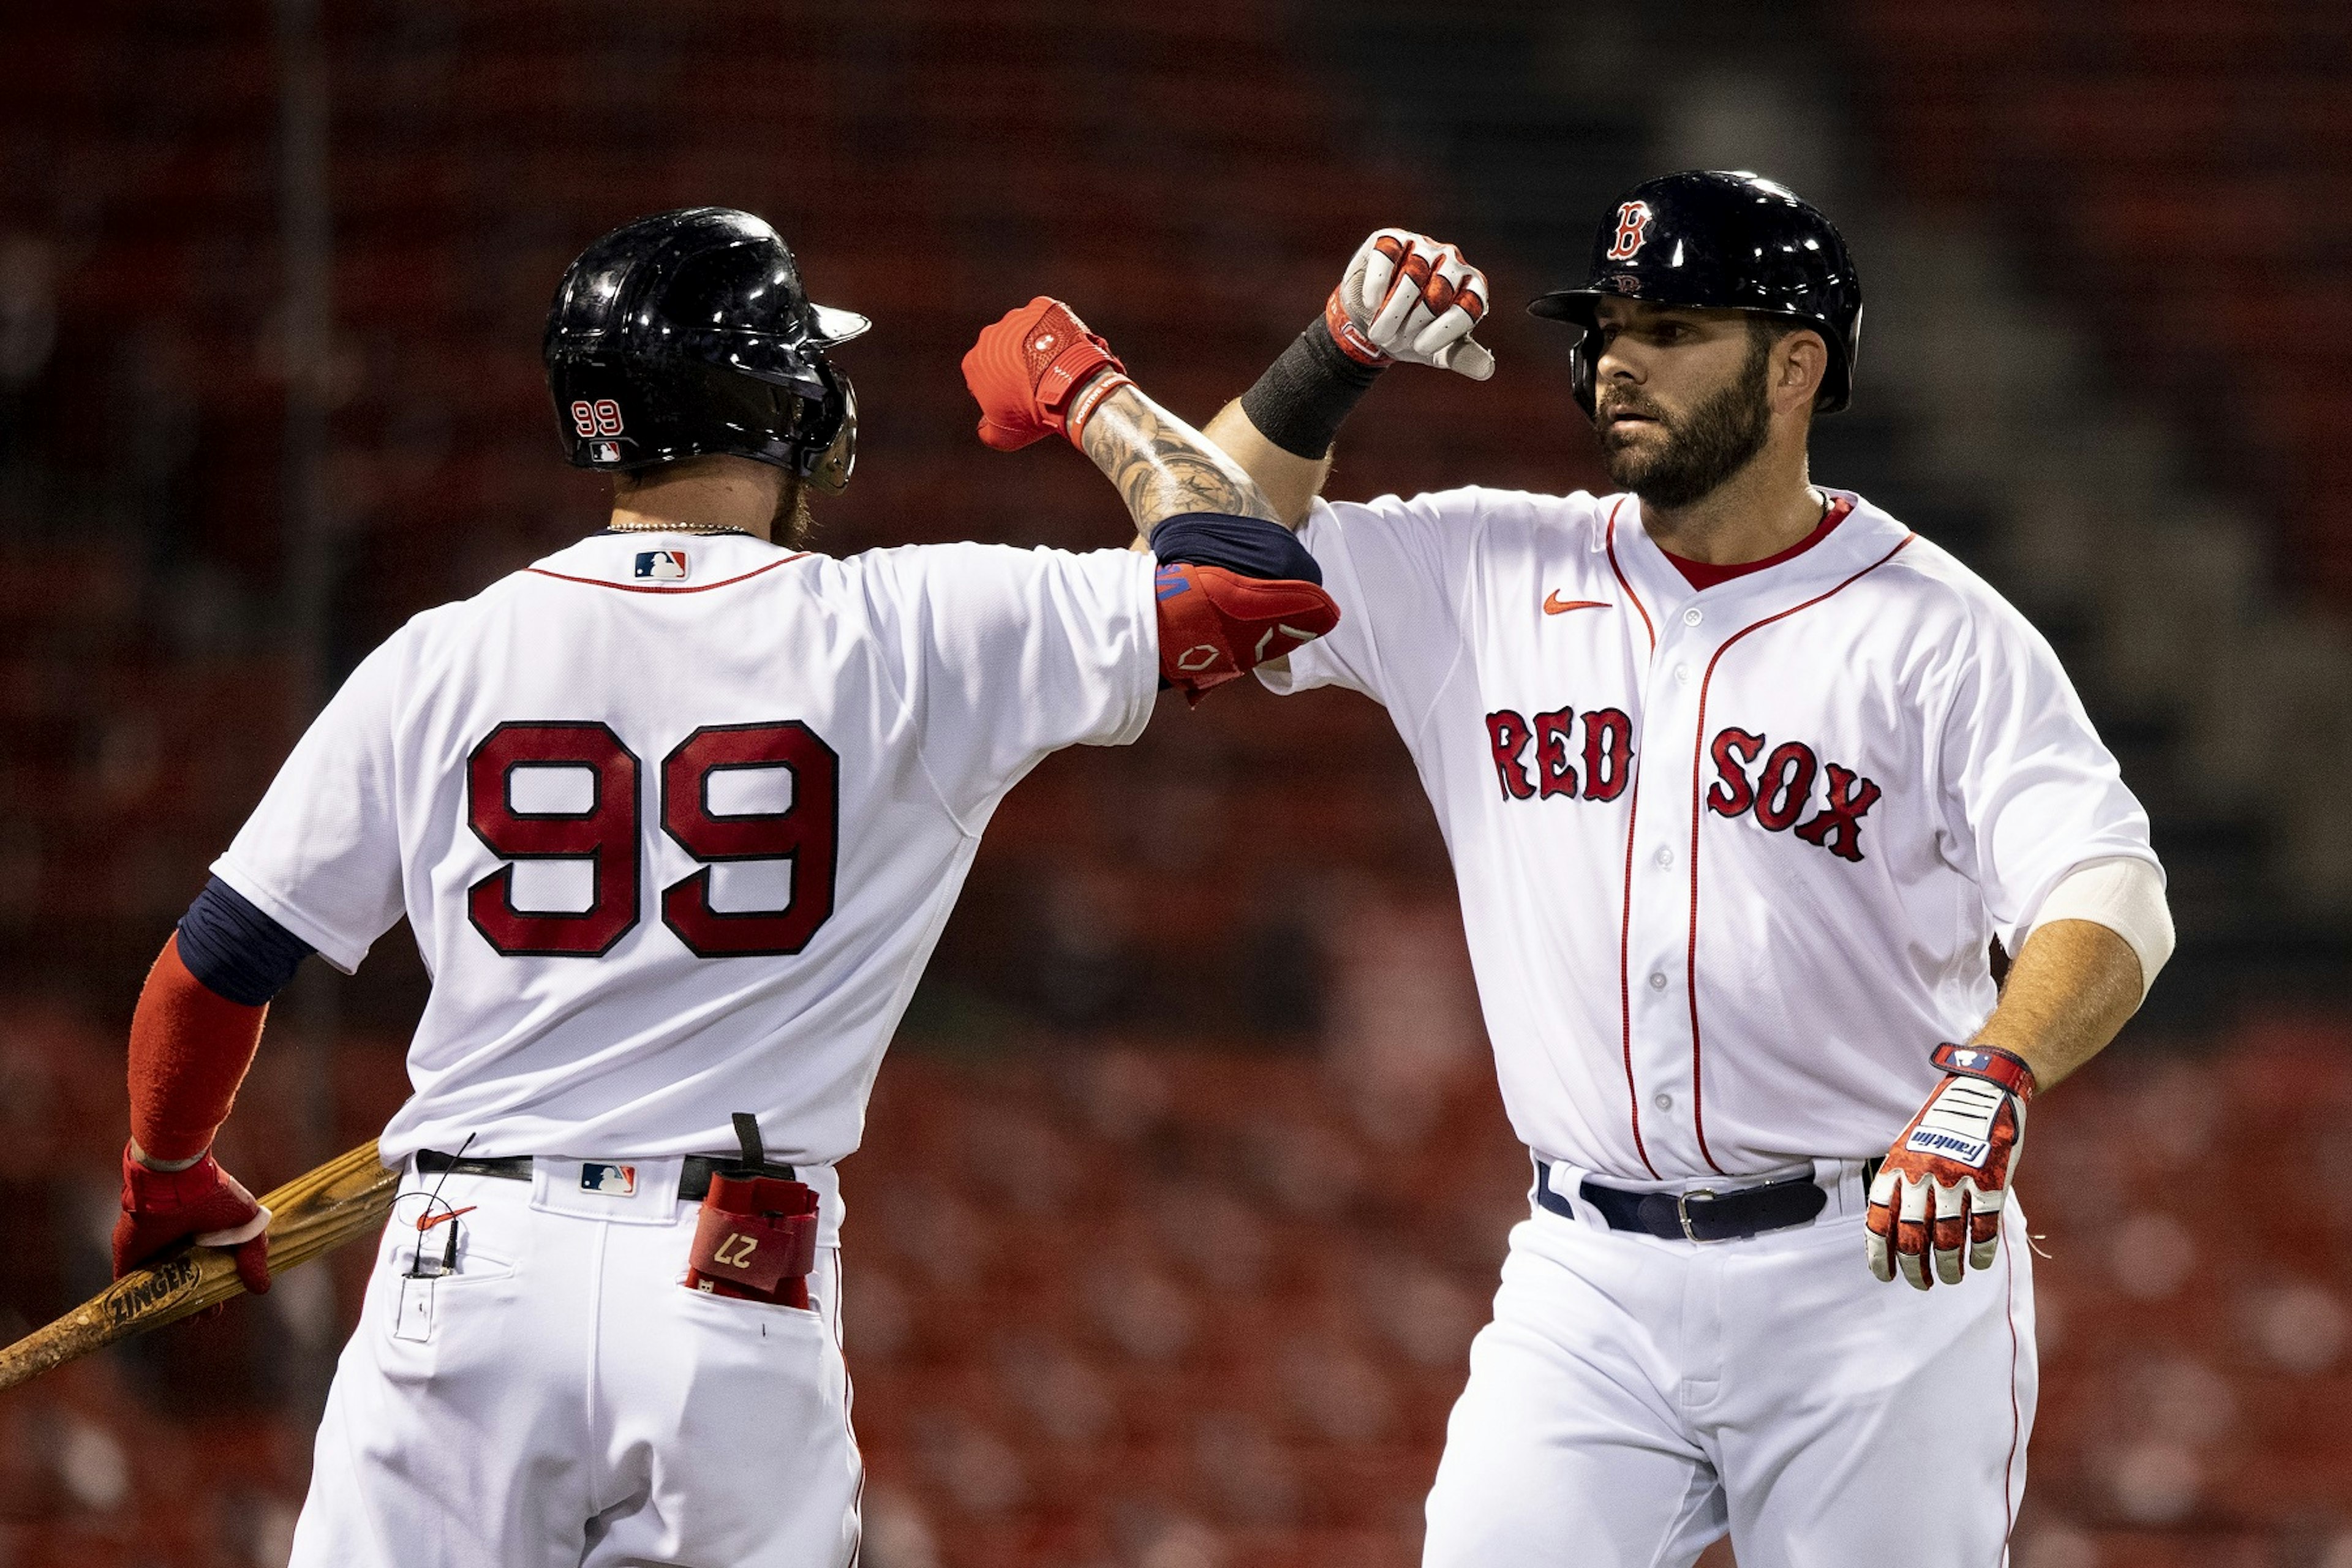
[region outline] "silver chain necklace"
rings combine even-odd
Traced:
[[[670,523],[634,523],[623,524],[607,522],[606,532],[680,532],[703,535],[728,533],[740,533],[747,531],[734,527]]]

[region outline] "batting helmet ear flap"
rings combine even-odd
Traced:
[[[815,446],[815,433],[803,450],[801,472],[810,487],[829,496],[845,490],[854,470],[857,429],[857,407],[853,384],[845,374],[828,364],[821,369],[831,394],[826,405],[835,409],[833,432],[820,451]]]
[[[1597,327],[1586,326],[1570,350],[1570,383],[1573,395],[1590,420],[1597,416],[1597,363],[1601,352]]]

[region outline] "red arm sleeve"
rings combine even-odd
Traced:
[[[218,994],[194,977],[181,961],[176,935],[165,945],[146,980],[132,1019],[128,1053],[131,1132],[142,1152],[156,1160],[186,1161],[205,1152],[226,1116],[256,1052],[268,1006],[240,1005]]]

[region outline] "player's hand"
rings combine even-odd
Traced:
[[[1931,1059],[1948,1074],[1897,1139],[1872,1182],[1865,1222],[1871,1270],[1881,1281],[1892,1280],[1897,1269],[1915,1289],[1929,1289],[1937,1279],[1958,1285],[1966,1268],[1988,1269],[1999,1253],[2001,1216],[2033,1087],[2032,1071],[2022,1059],[1994,1047],[1939,1045]],[[1932,1246],[1934,1277],[1926,1267]]]
[[[122,1210],[112,1235],[112,1273],[118,1279],[179,1240],[192,1237],[197,1245],[232,1248],[237,1275],[248,1292],[263,1295],[269,1288],[267,1228],[271,1216],[236,1179],[221,1169],[208,1152],[191,1167],[164,1173],[147,1166],[128,1145],[123,1155]]]
[[[982,411],[977,431],[983,443],[1001,450],[1017,450],[1049,434],[1064,434],[1076,446],[1086,416],[1105,395],[1127,383],[1123,365],[1104,339],[1092,332],[1065,303],[1041,295],[983,330],[961,361],[964,380]]]
[[[1361,363],[1378,365],[1392,361],[1449,369],[1478,382],[1490,378],[1496,366],[1492,354],[1469,335],[1488,310],[1491,296],[1484,272],[1468,263],[1454,246],[1400,228],[1382,228],[1364,241],[1326,305],[1325,324],[1343,351]]]

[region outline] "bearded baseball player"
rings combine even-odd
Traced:
[[[870,1083],[1000,798],[1051,751],[1133,741],[1164,683],[1197,697],[1335,624],[1313,563],[1244,474],[1141,394],[1066,306],[1041,298],[983,331],[964,364],[991,446],[1065,435],[1118,482],[1153,553],[936,545],[832,559],[804,548],[809,494],[839,491],[852,471],[856,404],[831,353],[868,323],[807,300],[791,252],[764,221],[706,207],[634,222],[596,242],[562,279],[544,337],[550,384],[571,462],[614,476],[610,526],[463,601],[420,615],[365,659],[303,738],[160,956],[136,1009],[117,1272],[183,1239],[234,1248],[249,1288],[267,1288],[265,1215],[207,1152],[257,1046],[266,1004],[312,951],[346,972],[404,914],[434,979],[408,1057],[414,1092],[379,1140],[404,1180],[326,1408],[292,1559],[301,1565],[841,1565],[856,1555],[860,1475],[839,1348],[838,1161],[857,1146]]]
[[[1859,495],[1810,482],[1810,424],[1846,405],[1853,382],[1863,291],[1839,231],[1790,191],[1753,174],[1693,171],[1637,186],[1599,228],[1588,279],[1529,307],[1575,331],[1573,381],[1619,494],[1556,496],[1472,489],[1357,505],[1317,500],[1335,431],[1356,398],[1392,362],[1441,365],[1483,380],[1494,363],[1470,334],[1492,296],[1456,249],[1398,229],[1368,239],[1318,321],[1206,432],[1251,472],[1319,563],[1343,617],[1334,633],[1258,673],[1277,692],[1342,685],[1384,704],[1414,759],[1448,842],[1507,1113],[1535,1162],[1531,1217],[1517,1227],[1427,1508],[1426,1563],[1437,1568],[1686,1564],[1727,1530],[1742,1568],[2000,1563],[2022,1485],[2036,1385],[2031,1258],[2011,1184],[2031,1104],[2101,1049],[2142,1001],[2173,940],[2148,825],[2043,637],[1971,571]],[[2016,959],[1999,989],[1989,959],[1995,940]]]

